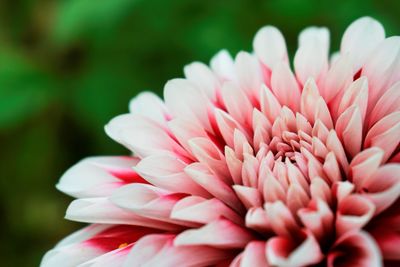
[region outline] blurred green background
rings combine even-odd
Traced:
[[[85,156],[127,153],[122,147],[112,141],[104,134],[103,127],[113,116],[127,111],[128,101],[140,91],[149,89],[161,94],[164,83],[169,79],[182,76],[182,69],[184,65],[196,60],[207,62],[219,49],[226,48],[233,54],[241,50],[250,50],[253,37],[258,28],[269,23],[278,26],[286,36],[291,56],[295,49],[298,32],[307,25],[326,25],[331,29],[332,50],[338,49],[341,34],[351,21],[363,15],[371,15],[383,23],[389,35],[399,34],[400,24],[399,14],[400,2],[384,0],[376,1],[318,1],[282,0],[260,1],[235,1],[121,0],[0,0],[0,164],[1,169],[0,192],[0,240],[1,266],[37,266],[43,254],[63,237],[82,225],[62,219],[70,198],[56,191],[54,186],[60,176],[70,166]]]

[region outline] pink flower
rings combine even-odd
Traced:
[[[83,160],[66,172],[56,188],[76,198],[67,209],[66,219],[92,224],[65,239],[45,255],[41,266],[310,266],[400,266],[400,36],[385,38],[384,28],[376,21],[366,16],[357,20],[345,31],[339,51],[329,58],[329,33],[326,28],[310,27],[301,32],[297,51],[294,57],[294,72],[290,69],[285,41],[279,30],[269,25],[258,31],[253,42],[254,54],[241,52],[233,59],[224,49],[212,59],[210,66],[197,62],[184,67],[185,79],[171,79],[164,87],[164,101],[151,93],[143,92],[130,102],[130,113],[115,117],[106,127],[107,135],[134,152],[130,157],[96,157]]]

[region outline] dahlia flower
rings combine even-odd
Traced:
[[[210,67],[197,61],[184,67],[185,78],[169,80],[164,87],[164,100],[149,92],[141,93],[130,102],[130,112],[112,119],[104,128],[109,136],[133,152],[130,156],[91,157],[79,162],[63,175],[56,188],[76,198],[67,209],[65,218],[91,224],[66,238],[46,254],[42,261],[41,266],[317,266],[400,266],[400,36],[386,37],[382,25],[372,18],[364,17],[352,23],[346,30],[342,39],[339,52],[329,55],[329,31],[322,27],[308,27],[300,33],[298,46],[291,70],[284,38],[279,30],[271,25],[258,30],[253,42],[254,53],[239,52],[234,59],[224,49],[211,59]]]

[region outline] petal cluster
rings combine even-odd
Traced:
[[[132,151],[132,156],[116,157],[94,157],[83,160],[66,172],[57,185],[58,189],[76,198],[66,212],[66,219],[89,223],[88,227],[68,237],[45,255],[41,266],[330,266],[395,266],[400,260],[400,36],[386,37],[383,27],[372,18],[364,17],[352,23],[345,32],[338,52],[329,55],[329,32],[326,28],[308,27],[300,33],[292,70],[290,66],[284,37],[276,27],[266,26],[258,31],[253,42],[254,53],[239,52],[234,59],[224,49],[211,60],[210,66],[195,61],[184,68],[185,78],[169,80],[164,87],[164,100],[149,92],[141,93],[130,102],[130,112],[112,119],[104,128],[109,136]]]

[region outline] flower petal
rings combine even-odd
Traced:
[[[328,66],[329,37],[329,31],[325,28],[309,27],[302,31],[299,36],[299,46],[296,52],[294,59],[294,64],[296,75],[301,84],[304,85],[309,78],[314,78],[317,82],[321,75],[326,73]]]
[[[268,68],[272,70],[277,63],[282,62],[287,62],[288,58],[285,40],[281,32],[276,27],[270,26],[265,26],[256,33],[253,42],[253,48],[255,52],[258,57]]]
[[[127,183],[146,183],[146,181],[133,171],[132,167],[136,165],[138,161],[138,158],[122,157],[91,157],[81,161],[69,169],[61,178],[56,187],[61,191],[67,194],[78,198],[83,197],[99,197],[108,196],[117,188]]]
[[[267,242],[266,249],[267,257],[270,265],[275,266],[305,266],[312,265],[318,263],[322,260],[323,256],[318,243],[314,236],[308,232],[303,241],[298,245],[292,241],[289,237],[283,237],[279,236],[270,238]]]
[[[327,266],[330,267],[360,266],[371,267],[378,267],[383,266],[382,262],[382,258],[379,249],[376,244],[374,240],[368,234],[364,232],[353,231],[353,232],[350,231],[340,237],[336,242],[333,249],[329,253],[327,257]]]
[[[340,51],[342,54],[346,54],[350,57],[353,64],[353,70],[355,74],[364,64],[368,59],[374,49],[385,37],[385,33],[384,29],[380,23],[372,18],[368,17],[363,17],[354,21],[346,30],[342,38]]]
[[[218,219],[200,228],[196,229],[187,230],[179,234],[174,241],[175,246],[200,245],[205,245],[220,248],[241,248],[245,247],[248,242],[254,238],[250,232],[244,228],[237,225],[228,220],[224,219]]]

